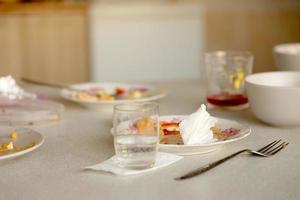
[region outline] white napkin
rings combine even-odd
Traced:
[[[111,157],[110,159],[106,160],[101,163],[91,166],[85,167],[85,169],[89,169],[92,170],[109,172],[113,174],[122,176],[127,175],[131,175],[140,174],[158,169],[167,166],[176,162],[182,159],[184,157],[172,154],[160,152],[158,152],[157,156],[156,161],[153,167],[151,168],[140,170],[128,169],[120,167],[117,162],[116,156]]]

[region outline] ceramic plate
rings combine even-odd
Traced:
[[[198,145],[187,145],[165,144],[160,144],[159,146],[159,150],[162,151],[179,155],[186,155],[203,154],[212,152],[222,147],[222,145],[236,141],[240,140],[250,135],[251,130],[249,127],[232,120],[230,120],[219,118],[215,118],[217,119],[217,123],[216,125],[223,130],[226,129],[232,128],[239,129],[239,133],[233,136],[228,138],[225,140],[219,140],[213,141],[210,143]],[[162,116],[161,118],[160,116],[160,121],[168,121],[170,122],[174,120],[180,120],[184,118],[186,116]]]
[[[25,128],[16,128],[18,129],[11,127],[0,127],[0,142],[1,146],[5,143],[12,141],[15,147],[24,148],[23,150],[8,152],[2,152],[0,155],[0,160],[8,159],[26,154],[36,149],[42,145],[44,141],[44,137],[39,133],[31,129]],[[17,138],[15,139],[10,138],[10,134],[15,131],[17,134]]]
[[[141,102],[154,101],[162,98],[166,96],[167,92],[161,90],[153,86],[144,84],[140,84],[118,83],[81,83],[83,84],[78,84],[70,85],[70,88],[73,88],[77,90],[88,90],[94,88],[102,88],[109,92],[111,92],[115,90],[115,88],[119,87],[123,88],[127,91],[131,89],[132,88],[143,88],[147,90],[147,96],[136,99],[132,99],[104,100],[83,100],[76,98],[72,97],[72,90],[68,89],[63,89],[61,92],[61,96],[66,99],[80,104],[86,107],[97,108],[105,108],[112,109],[112,106],[116,104],[125,103]]]

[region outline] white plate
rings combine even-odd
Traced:
[[[0,144],[2,144],[5,142],[13,141],[14,145],[18,146],[19,147],[24,147],[32,145],[33,143],[36,144],[32,147],[23,150],[18,152],[6,153],[0,154],[0,160],[2,160],[16,157],[30,152],[36,149],[42,145],[44,141],[44,137],[39,133],[31,129],[25,128],[16,128],[18,129],[11,127],[0,127]],[[18,132],[17,133],[17,138],[14,140],[9,138],[10,134],[14,131]]]
[[[229,120],[220,118],[216,118],[217,120],[217,126],[221,128],[222,129],[231,128],[235,128],[240,130],[240,133],[223,141],[217,141],[210,143],[198,145],[187,145],[159,144],[159,150],[162,151],[179,155],[186,155],[203,154],[212,152],[222,147],[224,144],[233,142],[239,140],[240,140],[250,135],[251,130],[249,127],[232,120]],[[176,119],[182,119],[187,116],[177,115],[179,116],[161,116],[160,119],[162,121],[171,121],[175,118]]]
[[[154,101],[162,98],[166,96],[167,92],[161,90],[153,86],[145,84],[140,84],[118,83],[81,83],[83,84],[78,84],[70,85],[70,89],[71,88],[83,90],[91,88],[98,87],[103,88],[108,91],[112,91],[117,87],[121,87],[127,90],[131,88],[146,88],[148,91],[150,95],[146,97],[141,98],[132,100],[128,99],[120,100],[83,100],[77,99],[72,97],[72,91],[68,89],[62,89],[61,94],[61,96],[65,99],[78,103],[86,107],[93,108],[104,109],[104,108],[112,110],[113,105],[123,103],[144,102],[150,101]]]

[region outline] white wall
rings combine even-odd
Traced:
[[[197,79],[200,75],[200,58],[203,52],[204,47],[203,38],[203,21],[202,8],[199,3],[168,4],[164,3],[148,4],[135,3],[99,4],[93,3],[90,13],[90,39],[92,73],[91,76],[93,81],[102,81],[155,80],[178,79]]]

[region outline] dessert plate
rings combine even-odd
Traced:
[[[186,155],[203,154],[212,152],[217,150],[227,143],[231,143],[242,139],[250,135],[251,130],[249,127],[232,120],[224,119],[220,118],[216,118],[218,123],[215,125],[219,128],[223,130],[232,128],[237,129],[239,130],[238,134],[234,135],[230,137],[226,138],[226,140],[220,140],[214,139],[216,140],[209,143],[196,145],[188,145],[168,144],[159,144],[159,150],[162,151],[179,155]],[[179,115],[175,115],[173,116],[162,116],[160,117],[160,121],[171,122],[176,121],[180,121],[187,116]]]
[[[69,85],[69,88],[62,89],[61,94],[63,98],[80,104],[84,106],[89,108],[108,109],[112,110],[113,105],[117,104],[126,103],[141,102],[154,101],[162,98],[166,96],[167,92],[161,90],[153,86],[145,84],[141,84],[119,83],[84,83],[80,84]],[[111,94],[115,92],[116,88],[121,88],[125,91],[129,91],[134,89],[138,89],[143,90],[140,97],[132,99],[128,98],[116,99],[98,99],[78,98],[74,97],[74,93],[82,91],[89,91],[97,89],[97,88],[102,89],[106,92]]]
[[[27,128],[19,128],[7,127],[1,126],[0,129],[0,160],[2,160],[12,158],[26,154],[38,148],[42,145],[44,141],[44,137],[39,133],[31,129]],[[6,150],[5,145],[12,143],[14,149],[10,150]],[[14,137],[12,137],[12,133],[15,133]]]

